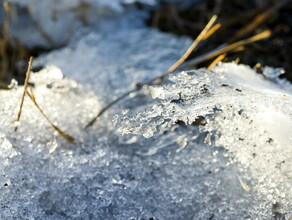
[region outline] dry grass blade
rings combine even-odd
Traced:
[[[213,25],[217,19],[217,15],[213,15],[209,22],[187,50],[176,63],[171,66],[165,73],[149,81],[150,82],[138,84],[138,86],[134,89],[125,93],[107,105],[86,125],[84,129],[86,129],[93,125],[100,116],[105,112],[112,106],[123,99],[130,95],[131,93],[136,92],[140,90],[144,87],[155,84],[160,84],[166,76],[172,73],[185,62],[185,61],[194,50],[197,46],[204,38],[207,39],[205,36],[207,35],[211,36],[220,26],[218,26],[212,30]]]
[[[223,53],[225,54],[221,54],[215,58],[207,68],[209,70],[216,65],[221,61],[227,56],[227,53]],[[239,52],[244,50],[245,48],[244,46],[240,46],[236,48],[234,48],[236,49],[229,51],[233,53],[235,52]]]
[[[220,55],[216,58],[216,59],[212,61],[212,63],[206,68],[209,70],[216,65],[225,58],[227,54],[225,53]]]
[[[207,39],[212,35],[220,28],[221,28],[222,25],[219,23],[215,25],[211,28],[210,29],[205,35],[202,39],[202,40],[206,40]]]
[[[197,46],[203,39],[206,35],[212,26],[215,22],[217,18],[217,15],[213,15],[209,22],[208,23],[202,31],[187,50],[177,62],[171,66],[165,74],[166,75],[167,75],[175,71],[181,64],[185,62],[185,61],[194,50]],[[213,29],[213,33],[215,32]],[[209,35],[210,36],[211,36],[210,32]]]
[[[34,104],[43,116],[49,123],[59,134],[61,136],[67,140],[68,142],[73,143],[74,143],[75,139],[71,136],[62,131],[60,128],[55,125],[54,124],[43,111],[38,104],[34,95],[32,88],[30,86],[30,92],[27,91],[27,94],[30,98]]]
[[[30,57],[30,59],[28,63],[28,67],[27,69],[25,81],[24,86],[24,88],[21,100],[20,106],[17,117],[16,122],[19,122],[21,116],[22,110],[23,105],[24,101],[25,94],[27,93],[28,82],[30,77],[33,60],[33,57]],[[17,131],[18,127],[16,124],[15,131]]]
[[[287,0],[284,0],[280,1],[275,5],[271,8],[262,13],[261,13],[254,18],[252,22],[249,23],[238,31],[237,32],[235,35],[235,36],[232,41],[240,38],[250,33],[254,30],[260,25],[266,21],[279,10],[288,2]]]
[[[221,54],[236,50],[236,49],[241,47],[247,44],[253,43],[253,42],[265,39],[266,38],[270,37],[271,33],[271,31],[267,30],[258,34],[246,39],[238,41],[234,43],[228,45],[222,45],[217,48],[206,53],[193,59],[194,60],[189,61],[187,65],[188,67],[192,67],[198,64],[213,58],[220,55]]]

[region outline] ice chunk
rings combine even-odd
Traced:
[[[131,131],[131,133],[140,134],[146,134],[141,130],[156,130],[156,127],[165,123],[174,124],[178,121],[183,121],[187,124],[192,124],[200,116],[204,116],[219,111],[223,111],[225,106],[234,106],[239,109],[251,109],[258,113],[269,107],[275,108],[275,111],[284,112],[282,113],[288,115],[292,112],[291,103],[291,93],[288,86],[286,90],[278,84],[264,80],[263,76],[256,74],[251,68],[242,65],[231,64],[223,64],[208,71],[203,69],[184,72],[169,77],[169,80],[173,82],[164,86],[150,87],[152,97],[162,100],[155,103],[146,110],[130,116],[127,120],[123,120],[120,131],[125,132]]]
[[[161,86],[151,87],[152,98],[160,99],[155,103],[150,105],[143,110],[139,109],[136,113],[130,112],[115,118],[115,123],[120,125],[118,129],[122,134],[130,133],[139,134],[145,137],[151,137],[158,131],[163,133],[179,122],[183,122],[188,125],[195,124],[202,116],[206,121],[200,129],[207,134],[204,142],[218,146],[224,146],[228,151],[229,156],[235,161],[240,163],[242,168],[249,170],[252,183],[253,190],[265,195],[270,203],[277,204],[277,211],[283,214],[291,212],[292,202],[291,198],[292,190],[292,162],[292,108],[291,83],[275,83],[269,80],[265,80],[263,76],[256,73],[250,67],[228,63],[217,66],[210,71],[203,69],[184,72],[169,77],[171,83]]]

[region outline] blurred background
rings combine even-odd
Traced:
[[[204,27],[212,15],[217,14],[221,28],[213,35],[192,54],[190,59],[226,43],[232,43],[251,36],[268,29],[273,33],[270,38],[247,45],[239,51],[227,54],[223,61],[235,61],[249,65],[253,67],[268,66],[284,68],[285,72],[282,76],[292,82],[292,62],[291,58],[292,44],[292,5],[291,0],[184,0],[135,0],[94,1],[90,0],[67,0],[57,1],[53,4],[49,1],[25,0],[13,0],[9,1],[1,1],[0,8],[0,85],[1,89],[7,89],[11,79],[15,78],[21,84],[24,80],[28,60],[30,56],[37,56],[66,46],[75,38],[78,30],[85,30],[89,28],[98,30],[98,26],[102,20],[109,20],[130,11],[134,11],[144,17],[145,24],[160,31],[182,36],[187,36],[194,39]],[[211,61],[207,61],[195,67],[207,67]]]

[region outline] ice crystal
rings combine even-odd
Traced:
[[[115,118],[114,123],[119,124],[118,130],[124,134],[130,133],[143,135],[145,137],[152,137],[156,132],[164,133],[177,124],[182,122],[190,126],[196,125],[202,119],[206,121],[200,126],[200,131],[206,134],[205,142],[214,146],[222,146],[228,150],[228,154],[232,161],[239,162],[243,170],[249,170],[252,181],[252,192],[256,191],[266,196],[268,201],[277,205],[279,213],[290,213],[292,204],[291,196],[292,182],[291,164],[292,158],[292,108],[291,85],[287,82],[266,80],[263,75],[258,74],[247,66],[229,63],[219,65],[210,71],[203,69],[183,72],[169,77],[170,82],[165,85],[150,87],[152,97],[159,100],[143,110],[139,109],[136,113],[130,112]]]

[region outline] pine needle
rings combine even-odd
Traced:
[[[27,69],[26,76],[25,80],[23,93],[22,96],[20,105],[17,117],[16,122],[19,122],[21,116],[22,110],[23,105],[24,101],[25,94],[27,93],[28,82],[31,74],[31,70],[33,61],[33,57],[31,56],[28,63],[28,67]],[[18,127],[16,123],[15,131],[17,131]]]
[[[140,90],[144,87],[145,87],[156,84],[156,85],[161,83],[165,77],[172,73],[180,67],[190,55],[201,41],[205,38],[206,39],[212,35],[220,26],[218,26],[212,30],[211,28],[217,19],[217,15],[213,15],[212,17],[205,27],[202,31],[187,50],[180,58],[180,59],[176,61],[176,63],[171,66],[165,73],[159,76],[154,78],[148,82],[144,83],[140,83],[136,88],[125,93],[107,105],[86,125],[84,129],[86,129],[93,125],[99,117],[111,107],[134,92],[136,92]],[[206,37],[204,37],[208,34],[210,36]]]
[[[49,123],[59,134],[61,136],[67,140],[68,142],[73,143],[74,143],[75,139],[71,136],[67,134],[64,132],[51,121],[41,108],[37,102],[33,92],[32,87],[30,87],[30,92],[28,91],[26,92],[27,94],[30,98],[34,104],[43,116]]]

